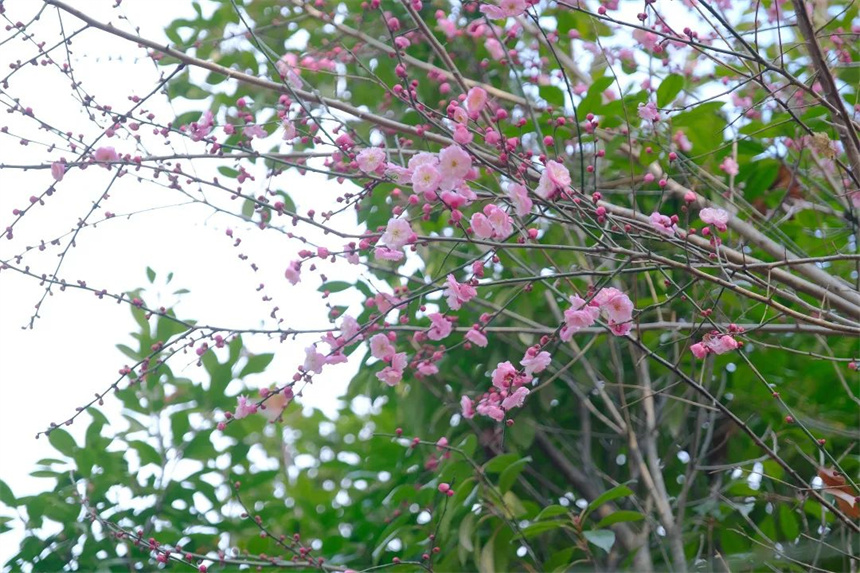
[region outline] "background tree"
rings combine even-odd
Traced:
[[[8,566],[16,570],[105,569],[272,567],[345,571],[380,568],[441,570],[856,570],[857,559],[859,259],[856,238],[860,192],[858,8],[854,3],[610,2],[380,2],[224,1],[192,4],[196,17],[177,19],[166,30],[170,46],[141,36],[112,9],[47,0],[27,18],[7,15],[7,40],[23,40],[34,59],[12,62],[1,87],[5,105],[32,131],[1,136],[35,144],[32,162],[0,169],[49,172],[53,183],[15,208],[6,226],[2,271],[31,277],[39,300],[33,327],[49,294],[75,288],[128,305],[138,327],[117,380],[43,432],[58,452],[33,474],[56,478],[54,491],[19,498],[0,481],[0,501],[19,515],[29,532]],[[228,242],[255,271],[277,256],[284,279],[254,289],[269,308],[241,325],[206,324],[161,305],[150,290],[121,293],[65,277],[61,266],[72,244],[104,218],[111,185],[125,177],[166,189],[207,216],[233,217]],[[101,101],[76,74],[70,47],[78,34],[111,35],[137,44],[163,71],[159,85],[133,88],[126,102]],[[29,264],[36,251],[15,238],[67,182],[90,168],[108,176],[71,234],[49,234],[41,247],[61,256],[50,266]],[[25,103],[30,85],[15,82],[31,66],[66,77],[93,130],[80,136],[42,118]],[[336,418],[298,408],[296,397],[327,390],[314,379],[344,361],[357,368]],[[291,322],[290,284],[317,282],[330,311],[326,329]],[[273,353],[255,353],[244,346],[252,337],[303,350],[291,371],[272,371]],[[333,202],[299,176],[319,172],[342,185]],[[157,97],[177,105],[177,114],[162,118],[146,108]],[[122,403],[124,421],[108,419],[99,408],[113,399]],[[90,417],[86,434],[77,440],[60,426]],[[48,15],[63,22],[61,37],[40,36]],[[62,526],[56,534],[41,529],[46,519]]]

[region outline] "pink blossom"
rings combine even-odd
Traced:
[[[478,405],[477,411],[481,414],[490,417],[490,418],[500,422],[504,419],[504,410],[494,404],[482,403]]]
[[[492,373],[492,382],[493,386],[501,390],[510,388],[517,377],[517,369],[508,361],[499,363]]]
[[[505,58],[505,51],[503,45],[499,41],[494,38],[487,38],[485,41],[484,46],[490,55],[494,60],[499,61]]]
[[[731,176],[737,176],[739,172],[739,166],[737,162],[731,157],[726,157],[722,162],[719,167],[726,173]]]
[[[469,172],[472,166],[472,161],[470,156],[463,148],[458,145],[452,145],[441,150],[439,154],[439,170],[442,176],[442,180],[440,185],[443,190],[450,190],[455,188],[462,182]]]
[[[257,412],[257,405],[254,403],[249,401],[247,397],[240,395],[237,399],[237,406],[235,411],[233,414],[233,418],[238,419],[242,419]]]
[[[306,356],[303,367],[305,372],[312,372],[316,374],[320,374],[326,362],[326,356],[318,352],[315,345],[305,348]]]
[[[492,237],[494,233],[494,230],[492,225],[486,216],[482,213],[474,213],[470,219],[470,225],[476,237],[480,239],[488,239]]]
[[[367,174],[378,173],[385,163],[386,157],[385,153],[381,148],[374,147],[364,149],[357,155],[356,160],[360,170]]]
[[[487,93],[483,88],[475,86],[468,91],[465,103],[466,108],[471,118],[476,119],[486,105],[488,100]]]
[[[471,399],[464,395],[462,396],[460,401],[462,414],[464,418],[468,419],[472,419],[475,414],[474,404]]]
[[[678,147],[679,150],[686,153],[690,152],[693,148],[692,144],[689,140],[683,130],[677,130],[673,136],[673,140]]]
[[[523,404],[526,397],[529,393],[528,389],[524,387],[520,387],[510,394],[503,400],[501,405],[504,410],[510,410],[515,407],[522,407]]]
[[[537,187],[535,189],[535,194],[545,200],[547,200],[556,192],[556,187],[551,179],[548,171],[544,170],[540,177]]]
[[[346,363],[348,362],[348,357],[340,351],[337,351],[326,356],[325,364],[332,365]]]
[[[389,162],[386,165],[384,173],[386,177],[389,177],[396,184],[403,185],[407,185],[411,184],[412,176],[412,170]]]
[[[690,349],[696,358],[701,359],[705,358],[708,352],[708,350],[706,346],[700,342],[699,343],[693,344]]]
[[[302,71],[297,68],[298,63],[298,59],[296,55],[291,53],[287,53],[274,64],[281,78],[286,80],[292,87],[297,89],[302,87],[303,83],[299,75]]]
[[[418,373],[423,376],[428,376],[438,374],[439,370],[437,366],[430,362],[426,361],[422,361],[417,368]]]
[[[741,345],[730,335],[726,334],[727,335],[716,336],[712,336],[705,341],[705,345],[716,354],[719,355],[735,350]]]
[[[284,128],[284,133],[282,137],[283,141],[291,141],[297,137],[297,130],[294,123],[288,119],[284,119],[282,123],[282,127]]]
[[[93,156],[95,161],[101,163],[114,162],[119,161],[119,155],[113,147],[100,147],[94,152]]]
[[[448,286],[444,293],[447,297],[447,301],[449,306],[452,310],[456,310],[460,309],[462,304],[467,302],[476,296],[477,292],[475,288],[468,284],[462,283],[458,283],[453,274],[447,275],[447,282]]]
[[[398,370],[390,366],[389,365],[375,375],[381,381],[392,387],[398,384],[402,380],[403,372],[402,370]]]
[[[358,265],[360,262],[359,253],[358,249],[354,248],[354,242],[352,245],[348,244],[344,246],[344,255],[348,263],[354,265]]]
[[[545,170],[551,182],[558,188],[562,189],[568,187],[571,182],[569,171],[564,165],[558,162],[551,160],[547,162]]]
[[[638,113],[639,117],[647,121],[656,122],[660,120],[660,115],[655,103],[654,102],[650,102],[646,104],[639,104]]]
[[[406,219],[392,218],[388,222],[385,232],[380,239],[381,243],[393,249],[399,249],[405,246],[414,238],[414,234],[409,223]]]
[[[716,208],[704,208],[699,213],[699,217],[704,223],[714,225],[718,231],[725,232],[727,229],[727,222],[729,218],[728,212],[722,209]]]
[[[462,145],[466,145],[470,144],[473,140],[473,136],[469,129],[463,124],[459,123],[454,127],[453,134],[453,138],[455,142]]]
[[[206,110],[198,122],[192,122],[187,128],[187,133],[189,133],[191,140],[196,142],[200,141],[210,133],[214,122],[214,118],[211,110]]]
[[[50,172],[52,176],[55,181],[60,182],[64,178],[65,170],[65,164],[61,162],[55,162],[51,164]]]
[[[293,286],[300,282],[300,261],[292,261],[288,266],[285,272],[285,277]]]
[[[445,316],[439,313],[432,313],[427,316],[431,321],[431,326],[427,334],[428,338],[431,340],[438,341],[444,339],[452,332],[453,328],[451,322],[447,320]]]
[[[491,19],[505,19],[511,17],[517,17],[525,12],[528,6],[524,0],[498,0],[498,5],[488,4],[481,4],[480,11],[485,14]]]
[[[341,337],[347,340],[351,340],[359,333],[361,329],[360,325],[356,319],[349,315],[344,315],[342,319],[340,330],[341,330]]]
[[[519,363],[523,366],[526,374],[535,374],[541,372],[546,369],[551,362],[551,356],[549,352],[545,351],[541,351],[540,353],[534,355],[529,352],[526,353],[524,357]]]
[[[250,140],[256,137],[261,139],[267,137],[268,134],[266,132],[260,125],[256,124],[250,124],[243,127],[243,135]]]
[[[412,156],[408,163],[409,170],[413,171],[422,165],[427,165],[438,166],[438,157],[436,154],[428,152],[420,152]]]
[[[512,222],[510,216],[496,205],[491,204],[484,207],[483,211],[493,229],[493,235],[497,238],[505,238],[512,233]]]
[[[518,183],[509,184],[507,191],[508,196],[512,203],[515,211],[518,216],[522,217],[529,214],[533,207],[533,201],[529,198],[527,188],[523,185]]]
[[[610,322],[609,326],[610,330],[614,335],[619,336],[625,336],[631,331],[633,326],[632,322],[627,321],[629,322],[617,323]]]
[[[384,293],[379,293],[374,297],[374,301],[379,312],[384,314],[391,310],[395,305],[400,303],[400,299],[398,297]]]
[[[395,353],[395,349],[391,344],[386,334],[380,333],[373,336],[370,340],[370,348],[372,356],[380,360],[388,360],[393,357]]]
[[[572,307],[564,311],[564,319],[565,323],[560,332],[561,341],[569,341],[574,333],[593,325],[599,316],[600,310],[596,307],[586,304],[585,300],[578,295],[574,295],[569,298]]]
[[[411,180],[415,193],[433,193],[438,189],[443,177],[436,164],[424,163],[415,168],[412,174]]]
[[[614,323],[620,323],[627,322],[631,320],[634,307],[633,303],[629,297],[623,293],[618,293],[607,300],[601,307],[606,314],[609,320]]]
[[[650,217],[650,221],[653,228],[659,232],[668,236],[674,236],[675,232],[676,226],[672,221],[670,217],[661,214],[657,212],[653,212]]]
[[[374,249],[374,257],[379,260],[392,261],[396,262],[402,260],[404,256],[403,252],[399,250],[394,250],[387,247],[382,246]]]
[[[465,336],[466,339],[477,346],[482,347],[486,347],[488,344],[488,340],[486,336],[479,330],[475,329],[470,329]]]

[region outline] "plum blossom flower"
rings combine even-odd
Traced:
[[[191,140],[195,142],[201,141],[204,138],[209,134],[214,123],[214,117],[211,110],[206,110],[198,122],[193,122],[188,126],[186,128],[186,132],[189,133]]]
[[[471,399],[464,395],[461,398],[460,404],[463,417],[467,419],[472,419],[475,414],[474,404]]]
[[[326,364],[326,357],[322,353],[318,352],[315,345],[305,348],[306,356],[303,367],[305,372],[312,372],[316,374],[320,374],[324,365]]]
[[[452,310],[456,310],[460,309],[462,304],[467,302],[476,296],[477,292],[475,288],[468,284],[457,282],[453,274],[449,274],[447,278],[447,289],[443,292],[447,297],[447,301],[449,306]]]
[[[512,365],[510,361],[504,361],[506,362],[499,363],[492,373],[492,382],[493,386],[501,390],[507,389],[511,387],[517,377],[517,369]]]
[[[494,236],[500,239],[505,238],[513,232],[511,217],[495,204],[491,204],[484,207],[483,211],[492,227]]]
[[[610,321],[615,323],[628,322],[632,317],[632,313],[634,306],[631,300],[626,294],[620,292],[607,300],[601,308],[606,314]]]
[[[515,407],[522,407],[523,404],[526,397],[529,393],[528,389],[524,387],[518,388],[510,394],[502,401],[501,406],[505,411],[510,410]]]
[[[243,127],[243,135],[250,140],[256,137],[261,139],[266,138],[268,134],[266,132],[261,125],[257,124],[249,124]]]
[[[497,421],[501,422],[504,418],[504,410],[495,404],[486,402],[480,402],[477,407],[477,411],[479,414],[487,416]]]
[[[297,68],[298,63],[298,59],[296,55],[291,53],[287,53],[278,60],[275,64],[277,70],[282,79],[286,80],[292,87],[297,89],[302,87],[303,83],[299,75],[301,70]]]
[[[385,163],[386,157],[385,153],[381,148],[374,147],[364,149],[357,155],[356,159],[359,169],[367,174],[378,173]]]
[[[647,121],[656,122],[660,120],[660,114],[654,102],[649,102],[646,104],[640,104],[638,108],[638,113],[639,117]]]
[[[569,171],[563,164],[552,160],[549,160],[546,165],[545,172],[553,184],[558,188],[562,189],[567,187],[571,184],[571,179]]]
[[[95,161],[101,163],[114,162],[119,161],[119,156],[114,147],[105,147],[100,147],[94,152],[93,157]]]
[[[497,61],[504,59],[505,55],[505,51],[503,45],[499,41],[494,38],[487,38],[485,41],[484,46],[490,55],[490,57]]]
[[[486,216],[482,213],[474,213],[470,219],[470,225],[476,237],[480,239],[490,239],[494,234],[494,230],[492,225]]]
[[[413,238],[414,234],[408,221],[404,219],[391,218],[388,223],[385,232],[380,239],[380,242],[393,249],[400,249],[410,242]]]
[[[282,127],[284,128],[284,133],[282,137],[283,141],[291,141],[297,137],[297,130],[294,123],[288,119],[284,119],[282,123]]]
[[[543,351],[535,354],[530,350],[519,363],[524,367],[525,374],[535,374],[541,372],[546,369],[551,362],[551,356],[549,352]]]
[[[455,142],[462,145],[466,145],[470,144],[473,140],[474,136],[473,135],[466,126],[466,125],[458,123],[454,128],[453,133],[453,138]]]
[[[431,362],[425,360],[419,363],[416,369],[418,374],[422,376],[428,376],[438,374],[439,370],[437,366]]]
[[[690,349],[696,358],[701,359],[711,353],[719,355],[733,351],[740,347],[740,343],[729,334],[706,334],[700,342],[692,345]]]
[[[341,337],[347,340],[352,339],[358,335],[361,329],[360,325],[356,319],[349,315],[344,315],[342,319],[340,330],[341,330]]]
[[[525,0],[499,0],[498,5],[488,4],[481,4],[480,11],[492,19],[505,19],[511,17],[516,17],[524,13],[528,6]]]
[[[729,217],[728,212],[722,209],[716,208],[704,208],[699,213],[699,218],[707,224],[714,225],[718,231],[725,232],[727,229],[727,224]]]
[[[415,168],[411,177],[413,188],[416,193],[433,193],[438,189],[442,179],[442,175],[436,164],[424,163]]]
[[[726,173],[731,176],[737,176],[739,172],[739,166],[737,162],[731,157],[726,157],[721,163],[719,167]]]
[[[689,152],[693,149],[693,145],[688,138],[683,130],[677,130],[673,136],[673,142],[677,145],[678,149],[685,153]]]
[[[482,347],[486,347],[488,344],[488,340],[486,336],[479,330],[473,328],[468,331],[465,336],[466,339],[477,346]]]
[[[247,397],[241,394],[237,399],[237,407],[232,417],[236,419],[242,419],[257,412],[257,405],[254,403],[249,401]]]
[[[663,215],[658,212],[651,213],[650,220],[651,224],[654,229],[663,234],[669,236],[674,236],[676,228],[676,226],[670,217]]]
[[[373,336],[370,340],[370,345],[371,355],[375,358],[381,360],[389,360],[395,355],[395,348],[391,344],[387,335],[382,333],[380,333]]]
[[[570,340],[575,333],[594,324],[598,317],[600,312],[599,308],[586,304],[586,301],[578,295],[574,295],[568,298],[572,306],[564,311],[564,325],[559,333],[561,340],[566,342]]]
[[[456,188],[464,179],[468,174],[472,166],[472,161],[470,156],[463,148],[458,145],[452,145],[441,150],[439,154],[439,170],[442,176],[440,185],[443,190],[450,190]]]
[[[450,321],[443,315],[439,313],[432,313],[427,316],[431,321],[431,326],[427,334],[427,335],[430,340],[438,341],[447,337],[452,332],[453,327]]]
[[[59,182],[63,180],[66,169],[65,168],[65,164],[61,162],[53,162],[51,165],[51,174],[54,180]]]
[[[377,259],[396,262],[401,260],[405,257],[402,251],[390,249],[387,247],[382,246],[374,249],[374,255]]]
[[[402,380],[403,372],[407,364],[407,359],[405,351],[393,355],[391,361],[391,365],[386,367],[376,375],[379,380],[384,382],[390,386],[394,386]]]
[[[533,209],[533,201],[529,198],[527,188],[523,185],[518,183],[514,183],[508,186],[507,193],[509,198],[513,204],[515,213],[519,216],[522,217],[528,214]]]
[[[296,260],[290,262],[285,272],[285,277],[293,286],[300,282],[300,261],[294,261]]]
[[[482,87],[475,86],[468,91],[465,103],[466,108],[472,118],[476,120],[478,116],[485,107],[488,100],[487,93]]]

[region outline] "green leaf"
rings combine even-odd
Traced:
[[[2,480],[0,480],[0,502],[7,506],[12,507],[16,507],[18,503],[10,487]]]
[[[146,273],[149,283],[153,283],[156,277],[156,275],[155,271],[151,268],[147,266],[146,269]]]
[[[539,88],[540,97],[546,101],[549,104],[558,108],[562,108],[564,105],[564,92],[558,86],[546,85]]]
[[[328,281],[322,285],[317,289],[319,292],[323,292],[327,291],[333,293],[343,291],[350,288],[354,286],[353,284],[348,282],[342,281]]]
[[[248,358],[247,363],[242,369],[238,377],[243,378],[248,375],[260,373],[264,371],[274,358],[274,354],[270,353],[254,355]]]
[[[568,527],[568,522],[565,520],[550,520],[548,521],[543,521],[535,523],[523,528],[522,533],[524,537],[529,538],[551,531]]]
[[[520,459],[520,455],[515,453],[509,453],[496,456],[484,465],[484,471],[490,473],[500,473],[515,462]]]
[[[584,537],[591,543],[602,549],[608,553],[612,548],[615,542],[615,533],[611,530],[599,529],[597,530],[589,530],[583,532]]]
[[[605,492],[599,496],[588,505],[585,512],[586,516],[600,506],[616,499],[632,495],[633,491],[625,485],[621,484]]]
[[[499,488],[502,493],[507,492],[515,482],[517,478],[522,472],[531,460],[530,456],[519,460],[511,464],[502,471],[499,480]]]
[[[657,106],[662,108],[668,106],[676,97],[684,87],[685,80],[680,74],[669,74],[660,84],[656,92],[657,100]]]
[[[645,516],[639,512],[627,510],[619,510],[608,515],[599,521],[596,527],[600,529],[616,523],[625,522],[633,522],[643,520]]]
[[[65,455],[71,457],[76,449],[77,445],[71,435],[63,429],[57,428],[50,432],[48,437],[49,441],[54,448]]]
[[[536,518],[536,520],[540,520],[547,519],[567,514],[569,512],[569,508],[559,505],[551,505],[546,507],[540,512]]]

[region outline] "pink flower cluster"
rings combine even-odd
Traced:
[[[539,180],[537,188],[535,190],[535,194],[544,199],[549,199],[559,190],[564,190],[571,185],[571,177],[568,169],[561,163],[549,159],[546,164],[545,168]]]
[[[712,353],[718,355],[724,354],[734,350],[740,347],[740,343],[729,334],[708,334],[703,337],[701,342],[694,344],[690,347],[691,352],[699,359],[705,358],[708,354]]]
[[[380,333],[373,336],[370,340],[371,356],[389,364],[376,374],[377,378],[390,386],[395,386],[402,380],[403,374],[408,362],[406,352],[397,353],[391,342],[393,338],[393,334],[386,334]]]
[[[727,211],[717,208],[704,208],[699,213],[699,218],[707,224],[712,225],[720,232],[725,232],[727,229],[727,223],[729,219],[729,215]]]
[[[510,236],[513,231],[512,220],[510,216],[503,210],[494,204],[489,204],[484,207],[483,212],[473,214],[470,220],[471,228],[478,239],[505,239]]]
[[[561,340],[566,342],[570,340],[575,333],[594,324],[602,312],[611,330],[616,336],[623,336],[629,333],[632,328],[632,314],[634,306],[630,298],[624,293],[613,287],[608,287],[600,290],[588,303],[578,295],[574,295],[569,298],[571,305],[564,313],[564,324],[561,329],[560,336]]]
[[[444,293],[446,296],[449,307],[453,310],[459,310],[462,304],[467,302],[476,296],[477,292],[473,286],[465,283],[458,283],[453,275],[449,274],[447,278],[447,287]]]

